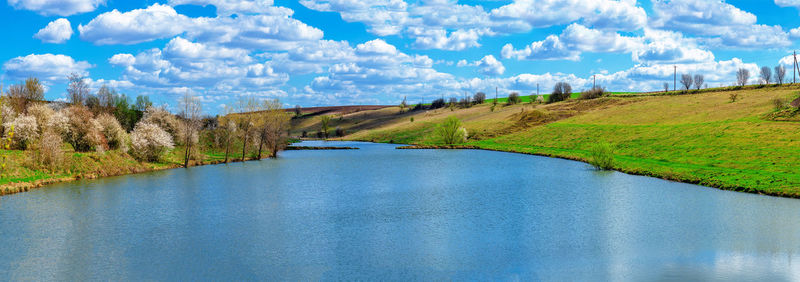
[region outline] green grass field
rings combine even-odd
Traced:
[[[618,98],[614,97],[588,101],[575,100],[547,105],[518,105],[504,107],[491,113],[487,104],[468,109],[419,113],[416,122],[401,120],[347,137],[358,140],[430,145],[440,143],[434,133],[435,126],[448,115],[455,115],[462,119],[471,136],[467,144],[487,149],[544,155],[585,161],[592,145],[598,142],[609,142],[615,146],[615,170],[733,190],[800,198],[800,123],[765,120],[764,116],[773,111],[773,99],[780,98],[787,100],[797,97],[800,93],[795,86],[775,87],[752,86],[740,90],[714,89],[668,95]],[[534,111],[564,117],[538,124],[519,124],[518,117],[520,113]],[[729,95],[733,91],[739,94],[740,100],[731,103]]]

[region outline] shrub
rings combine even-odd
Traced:
[[[444,99],[440,98],[433,100],[433,101],[431,105],[431,109],[436,109],[441,108],[445,106],[445,102]]]
[[[157,125],[152,123],[140,122],[135,126],[134,130],[131,134],[131,147],[133,156],[142,161],[159,161],[165,152],[170,149],[174,148],[172,137],[169,133],[164,130]]]
[[[775,111],[777,111],[781,110],[786,107],[787,107],[787,103],[784,99],[780,98],[773,98],[772,101],[774,108]]]
[[[8,123],[4,124],[4,128],[13,128],[14,132],[12,140],[16,143],[17,147],[24,150],[28,148],[33,142],[39,138],[39,127],[36,120],[33,116],[21,114],[17,116],[14,120]]]
[[[729,99],[731,103],[736,102],[738,99],[739,93],[737,92],[731,92],[729,95]]]
[[[176,143],[181,144],[183,137],[185,137],[182,131],[183,127],[177,118],[172,114],[162,107],[148,107],[143,117],[140,122],[148,123],[157,125],[171,136]]]
[[[55,111],[47,105],[41,103],[37,103],[29,106],[27,110],[29,116],[33,116],[36,120],[38,125],[40,126],[39,131],[41,133],[45,131],[46,125],[48,125],[50,120],[55,113]]]
[[[511,105],[520,103],[521,101],[521,99],[518,92],[512,92],[508,97],[507,104]]]
[[[56,133],[62,136],[62,138],[66,138],[70,132],[70,128],[69,119],[65,113],[65,111],[58,111],[53,114],[50,118],[45,126],[47,130],[51,130]]]
[[[605,93],[605,89],[600,87],[594,87],[590,89],[582,92],[579,98],[580,99],[586,100],[590,99],[594,99],[602,97]]]
[[[302,133],[301,137],[304,138],[306,138],[308,135],[306,130],[303,130]]]
[[[436,131],[439,136],[444,144],[450,145],[455,144],[466,142],[467,136],[467,131],[461,126],[461,122],[458,118],[454,116],[450,116],[441,124],[439,126]]]
[[[73,147],[76,151],[83,152],[87,152],[92,150],[101,151],[107,146],[105,138],[102,133],[102,128],[98,122],[93,118],[93,114],[84,106],[80,105],[76,105],[65,109],[65,114],[68,120],[69,125],[69,129],[66,134],[67,136],[67,140]]]
[[[412,122],[414,122],[414,117],[410,117],[410,122],[414,123]]]
[[[551,95],[549,96],[548,103],[552,103],[566,100],[570,98],[572,89],[570,84],[569,84],[565,82],[558,82],[554,87],[554,89]]]
[[[336,136],[341,137],[345,136],[346,134],[345,130],[339,127],[336,127],[335,132]]]
[[[100,124],[101,130],[107,141],[110,149],[118,149],[124,152],[128,152],[128,146],[127,141],[128,137],[127,134],[118,121],[115,117],[109,114],[100,114],[96,120]]]
[[[63,161],[63,153],[62,148],[63,140],[60,134],[52,130],[45,130],[40,141],[37,156],[37,163],[46,167],[52,171],[54,171],[58,169]]]
[[[606,142],[602,142],[595,145],[590,149],[590,156],[589,163],[599,170],[609,170],[613,168],[614,160],[614,149],[612,145]]]
[[[477,92],[473,97],[473,102],[476,104],[481,104],[485,102],[486,98],[486,94],[482,92]]]
[[[413,108],[412,111],[416,111],[424,109],[424,107],[422,103],[420,103],[416,104]]]

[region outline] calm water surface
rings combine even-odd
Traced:
[[[303,145],[336,145],[361,147],[354,151],[292,151],[283,153],[280,159],[183,169],[63,184],[0,198],[0,280],[387,280],[539,280],[548,281],[757,280],[780,281],[800,280],[800,201],[724,191],[613,172],[597,172],[580,162],[498,152],[466,150],[394,150],[395,145],[340,142],[307,142]]]

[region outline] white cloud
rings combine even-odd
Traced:
[[[695,40],[683,37],[682,33],[676,32],[651,29],[645,29],[645,34],[644,39],[648,42],[631,54],[635,62],[662,63],[696,63],[714,61],[715,57],[711,51],[700,48]]]
[[[408,29],[408,34],[415,38],[414,47],[422,49],[435,49],[456,51],[474,47],[478,47],[482,46],[478,42],[481,36],[492,33],[487,29],[480,29],[458,30],[449,33],[444,29],[431,29],[420,27],[412,27]]]
[[[609,0],[547,0],[543,1],[529,0],[517,0],[512,3],[490,11],[492,19],[497,22],[508,22],[508,26],[519,28],[525,31],[535,28],[546,27],[568,23],[580,20],[586,25],[601,29],[628,30],[634,30],[644,27],[647,22],[647,16],[644,10],[636,5],[636,1],[624,0],[619,1]]]
[[[88,75],[88,69],[92,67],[87,61],[75,61],[72,57],[58,54],[31,54],[24,57],[16,57],[4,63],[3,67],[5,70],[5,78],[11,80],[22,80],[31,77],[36,77],[46,81],[65,81],[70,73],[77,73],[83,75]]]
[[[99,15],[87,24],[77,26],[80,33],[80,38],[98,45],[121,44],[135,44],[175,36],[185,31],[192,22],[189,18],[176,12],[172,7],[166,5],[154,4],[144,9],[136,9],[128,12],[122,13],[115,9],[113,11],[104,13]]]
[[[505,68],[503,64],[499,61],[492,55],[487,55],[480,60],[474,63],[479,68],[479,72],[484,75],[493,76],[497,76],[501,75],[505,72]]]
[[[33,37],[39,39],[43,42],[48,43],[53,43],[60,44],[66,42],[72,36],[73,32],[70,22],[65,18],[61,18],[56,20],[49,23],[46,27],[39,30]]]
[[[45,16],[55,15],[62,16],[68,16],[76,14],[94,11],[99,6],[105,4],[106,0],[8,0],[8,4],[16,9],[21,9],[33,11]]]
[[[534,42],[522,49],[518,50],[514,49],[513,45],[507,43],[502,49],[501,54],[503,58],[515,58],[519,60],[580,60],[580,52],[599,52],[603,53],[614,52],[630,52],[639,48],[642,44],[641,38],[633,37],[626,37],[614,32],[603,31],[594,29],[590,29],[582,25],[573,23],[566,28],[560,36],[550,35],[544,40]]]
[[[169,0],[169,4],[173,6],[184,5],[188,4],[205,6],[207,5],[211,5],[215,6],[219,15],[223,16],[227,16],[238,13],[262,13],[268,10],[273,4],[273,0]]]
[[[782,7],[795,7],[800,8],[800,0],[774,0],[775,4]]]
[[[709,37],[708,42],[721,47],[758,48],[768,48],[783,47],[791,45],[787,35],[780,26],[773,26],[757,24],[757,17],[753,14],[742,10],[730,4],[720,1],[690,0],[673,0],[671,1],[660,1],[654,2],[653,9],[655,13],[655,20],[651,22],[652,27],[666,28],[702,36]]]

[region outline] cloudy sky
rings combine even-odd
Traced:
[[[47,85],[46,99],[64,99],[68,73],[85,74],[94,89],[105,83],[130,96],[147,95],[158,103],[172,104],[187,90],[202,98],[206,112],[213,113],[243,96],[278,98],[287,105],[396,104],[406,96],[412,102],[484,91],[493,96],[496,86],[504,97],[510,90],[530,95],[539,85],[543,94],[549,92],[557,81],[567,81],[577,90],[591,87],[593,74],[599,84],[613,91],[643,91],[663,89],[663,83],[672,81],[673,65],[681,73],[704,74],[709,87],[733,84],[735,69],[748,67],[754,74],[760,66],[787,64],[788,75],[792,76],[790,54],[800,38],[800,0],[727,1],[703,0],[644,1],[626,0],[499,0],[492,1],[454,0],[297,0],[163,0],[8,0],[0,9],[4,40],[0,41],[0,80],[7,85],[35,75]]]

